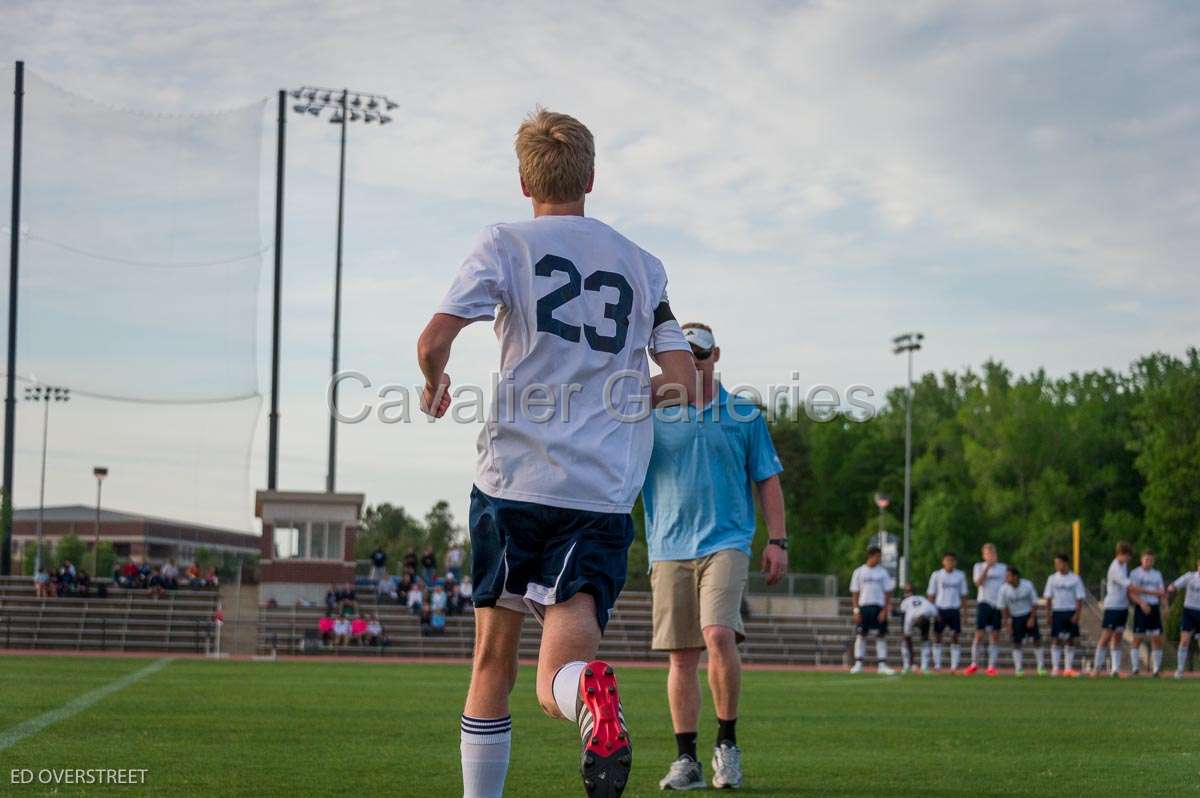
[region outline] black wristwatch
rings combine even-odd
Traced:
[[[775,545],[786,551],[788,548],[788,542],[787,538],[779,538],[775,539],[768,539],[768,545]]]

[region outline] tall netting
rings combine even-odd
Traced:
[[[105,484],[105,504],[115,508],[243,528],[251,525],[250,446],[260,405],[256,350],[258,293],[263,252],[259,206],[263,102],[219,113],[167,116],[109,108],[53,86],[26,71],[17,377],[21,380],[71,388],[72,402],[50,408],[47,504],[93,502],[92,465],[108,465],[111,476]],[[41,457],[42,407],[23,402],[18,407],[14,504],[36,505]],[[0,72],[4,94],[0,155],[6,192],[11,164],[12,68]]]

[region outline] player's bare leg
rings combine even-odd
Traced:
[[[607,663],[594,659],[601,637],[594,599],[590,594],[578,593],[567,601],[547,606],[538,663],[537,688],[539,702],[547,715],[572,720],[578,724],[583,744],[581,772],[587,794],[593,798],[614,798],[621,795],[627,782],[631,765],[631,746],[622,711],[614,671]]]
[[[502,797],[511,747],[511,721],[509,711],[509,696],[515,683],[518,667],[517,657],[523,614],[506,609],[493,607],[475,609],[475,652],[473,660],[471,681],[461,723],[461,739],[460,750],[465,798],[498,798]]]

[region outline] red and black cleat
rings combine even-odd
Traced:
[[[581,675],[577,705],[577,715],[583,746],[581,765],[581,773],[588,798],[619,798],[628,781],[632,763],[632,748],[622,709],[615,675],[611,666],[601,660],[589,662]]]

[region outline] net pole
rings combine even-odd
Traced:
[[[286,114],[286,90],[278,90],[278,101],[275,227],[272,335],[271,404],[269,419],[268,469],[267,488],[272,491],[277,489],[279,422],[278,404],[279,400],[280,348],[282,265],[284,183]]]
[[[9,575],[12,571],[12,498],[15,426],[15,391],[18,275],[19,261],[21,181],[24,81],[24,61],[16,61],[15,66],[12,186],[10,237],[10,256],[5,423],[5,435],[2,496],[0,507],[0,521],[3,525],[3,539],[0,543],[0,574]]]

